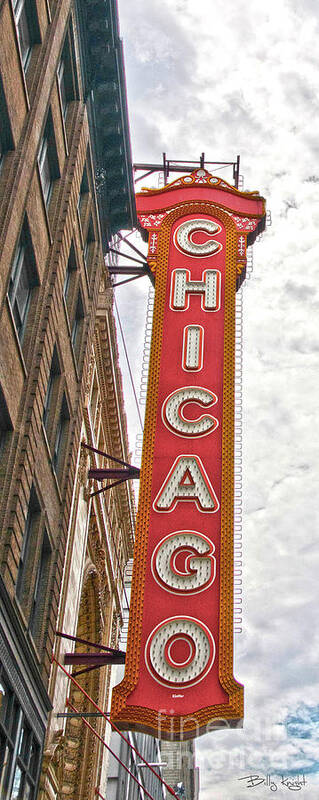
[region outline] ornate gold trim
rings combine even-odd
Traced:
[[[180,177],[160,188],[154,188],[142,187],[142,191],[136,195],[139,196],[149,196],[161,194],[170,191],[181,188],[185,189],[192,188],[195,186],[204,187],[206,186],[212,189],[217,189],[222,191],[226,191],[236,196],[249,199],[264,200],[257,190],[249,192],[241,191],[220,177],[214,176],[206,170],[199,170],[205,173],[205,176],[201,182],[196,180],[198,170],[195,171],[189,175]],[[155,213],[160,213],[158,209]]]

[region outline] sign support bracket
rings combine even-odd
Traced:
[[[74,677],[81,674],[106,665],[121,664],[125,664],[125,652],[120,650],[101,645],[79,637],[64,633],[60,631],[56,631],[57,636],[94,648],[100,652],[86,653],[80,652],[65,653],[64,658],[64,663],[67,665],[88,665],[84,669],[73,673]]]
[[[110,468],[93,468],[88,470],[88,478],[98,481],[102,481],[111,478],[115,478],[115,481],[90,494],[91,498],[128,480],[138,479],[140,476],[140,469],[122,460],[104,452],[84,442],[81,442],[81,446],[89,450],[121,465],[122,469]]]

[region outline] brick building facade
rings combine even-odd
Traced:
[[[93,798],[105,767],[100,748],[85,735],[79,736],[69,720],[62,722],[55,714],[64,712],[67,688],[52,660],[52,652],[62,661],[66,642],[55,636],[56,628],[105,644],[116,643],[121,617],[120,570],[132,553],[133,502],[129,485],[91,499],[86,479],[88,464],[98,465],[97,456],[87,457],[81,446],[82,439],[120,458],[128,459],[126,432],[112,306],[112,291],[104,256],[112,236],[120,229],[136,225],[122,53],[115,0],[0,0],[0,315],[0,506],[1,528],[0,555],[0,740],[1,797],[34,799],[40,787],[41,797]],[[109,667],[82,680],[96,700],[107,705]],[[45,753],[40,781],[42,749]]]

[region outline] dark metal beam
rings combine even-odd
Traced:
[[[200,166],[200,161],[187,162],[179,161],[174,160],[173,162],[170,161],[166,162],[169,166],[169,172],[193,172],[196,167],[196,165]],[[134,168],[137,172],[137,170],[145,169],[149,170],[149,173],[154,172],[158,172],[163,171],[163,164],[134,164]],[[222,161],[217,161],[211,162],[205,161],[206,167],[211,166],[232,166],[237,163],[233,161],[226,162]]]
[[[83,717],[88,718],[92,717],[94,718],[103,717],[107,714],[109,717],[109,712],[75,712],[77,713],[69,712],[58,712],[56,715],[57,718],[79,718]]]
[[[136,273],[145,271],[149,270],[147,262],[145,260],[144,265],[145,266],[136,267],[129,264],[122,264],[110,265],[109,271],[111,272],[115,270],[119,271],[120,272],[125,270],[129,270]]]
[[[64,658],[64,664],[69,665],[84,665],[88,666],[92,665],[97,666],[101,666],[118,663],[121,664],[125,663],[125,652],[119,650],[113,653],[98,652],[94,653],[78,653],[80,652],[65,653]]]
[[[111,468],[109,469],[93,468],[89,470],[88,475],[89,478],[98,481],[102,481],[110,478],[127,480],[128,479],[135,479],[139,478],[140,474],[140,469],[136,467],[132,466],[131,468],[121,469]]]
[[[143,267],[121,266],[116,265],[109,267],[109,273],[112,275],[116,275],[120,274],[127,275],[136,275],[136,276],[148,274],[149,270],[148,266]]]
[[[239,179],[240,161],[240,157],[238,154],[236,162],[234,165],[233,170],[233,176],[235,184],[235,186],[238,190],[239,186]]]

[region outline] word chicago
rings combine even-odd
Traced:
[[[124,680],[113,690],[112,719],[120,728],[146,731],[158,737],[180,740],[223,726],[239,726],[243,716],[243,687],[233,677],[233,505],[235,293],[245,271],[247,238],[249,244],[264,223],[264,200],[258,194],[240,192],[204,170],[197,170],[192,175],[178,180],[163,189],[146,191],[138,196],[139,223],[149,234],[149,266],[155,276],[155,300],[133,577],[127,658]]]

